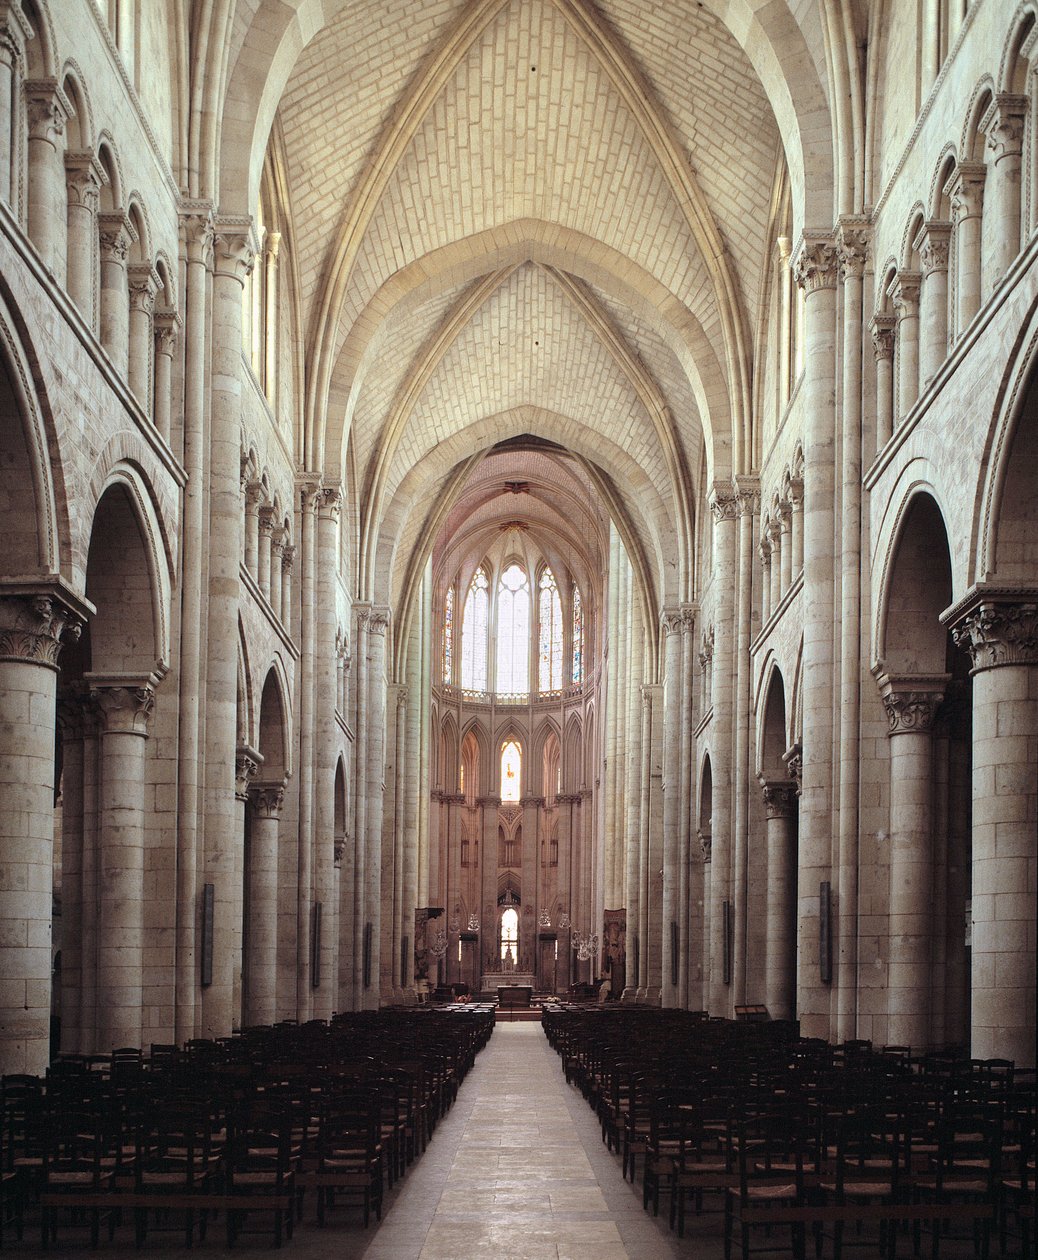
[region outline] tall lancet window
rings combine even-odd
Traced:
[[[556,582],[550,568],[545,567],[539,582],[539,690],[543,692],[559,689],[562,685],[563,639],[561,604]]]
[[[509,741],[502,747],[501,768],[501,802],[519,803],[521,790],[521,751],[517,742]]]
[[[530,594],[528,580],[524,568],[513,562],[503,571],[498,588],[496,689],[498,693],[525,693],[529,691],[530,616]]]
[[[487,651],[489,608],[489,581],[484,568],[480,567],[472,579],[466,599],[463,617],[461,673],[462,671],[462,688],[484,692],[487,688]]]
[[[579,587],[574,583],[573,590],[573,635],[572,658],[572,682],[576,684],[583,683],[584,634],[582,605]]]
[[[455,589],[453,583],[446,592],[444,611],[442,666],[442,679],[445,684],[451,684],[453,679],[454,614]]]

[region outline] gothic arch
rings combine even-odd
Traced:
[[[256,747],[263,757],[261,777],[263,781],[272,784],[280,784],[290,777],[292,770],[291,760],[290,709],[286,702],[288,695],[280,662],[276,659],[268,668],[263,684],[257,722]]]

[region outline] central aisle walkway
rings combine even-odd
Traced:
[[[500,1022],[423,1157],[409,1171],[382,1224],[362,1253],[365,1260],[459,1260],[490,1256],[529,1260],[651,1260],[666,1257],[714,1254],[713,1239],[707,1247],[669,1233],[664,1216],[657,1220],[641,1209],[641,1186],[623,1182],[618,1158],[606,1151],[596,1118],[578,1091],[565,1084],[560,1059],[549,1046],[538,1023]]]

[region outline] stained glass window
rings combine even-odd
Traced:
[[[561,605],[557,586],[551,569],[546,567],[543,572],[539,584],[539,690],[543,692],[558,689],[562,684],[562,665],[563,643]]]
[[[578,585],[574,584],[573,589],[573,639],[572,662],[572,682],[581,683],[583,679],[583,623],[581,598]]]
[[[518,961],[518,915],[515,909],[508,908],[503,911],[501,918],[501,948],[500,955],[502,962],[514,964]]]
[[[501,770],[501,802],[516,802],[520,801],[521,777],[521,751],[518,744],[514,741],[510,741],[502,747]]]
[[[466,599],[463,617],[461,670],[463,688],[480,691],[487,690],[487,641],[489,606],[489,581],[485,571],[481,566],[473,577]]]
[[[454,601],[455,589],[453,583],[447,590],[445,601],[443,636],[443,667],[442,676],[444,684],[450,684],[453,680],[453,661]]]
[[[496,688],[499,693],[526,693],[529,689],[530,593],[526,573],[520,565],[512,563],[503,571],[498,588],[497,633],[497,665]]]

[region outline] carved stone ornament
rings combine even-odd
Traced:
[[[789,780],[768,781],[760,778],[766,817],[771,818],[784,818],[789,817],[794,813],[799,793],[797,785]]]
[[[156,352],[163,355],[172,356],[179,334],[182,322],[177,312],[169,310],[159,310],[154,317],[154,328]]]
[[[348,834],[341,837],[336,837],[333,843],[333,862],[336,867],[340,867],[344,856],[348,839]]]
[[[67,120],[75,112],[55,79],[26,80],[24,88],[30,139],[42,139],[56,146],[64,134]]]
[[[836,288],[838,257],[836,246],[831,236],[825,235],[809,235],[805,234],[793,263],[793,273],[796,284],[808,294],[827,289]]]
[[[77,640],[82,630],[83,621],[58,600],[46,594],[36,593],[23,595],[0,595],[0,660],[25,662],[57,669],[62,643]]]
[[[101,261],[125,265],[130,243],[136,237],[127,216],[120,212],[99,214],[98,220]]]
[[[945,185],[944,192],[949,197],[953,220],[958,221],[971,217],[979,217],[982,211],[983,198],[987,169],[983,162],[965,162],[958,165]]]
[[[155,702],[155,688],[151,682],[143,680],[109,681],[97,679],[88,679],[91,686],[90,696],[101,716],[103,730],[108,733],[132,734],[146,737]]]
[[[248,799],[251,782],[255,777],[259,770],[263,760],[263,756],[251,748],[240,748],[236,754],[235,775],[235,795],[237,799],[244,801]]]
[[[918,308],[921,284],[921,274],[913,271],[898,271],[887,290],[892,301],[899,320],[914,317],[918,312]]]
[[[254,785],[250,791],[250,796],[254,809],[259,817],[267,819],[279,819],[284,800],[285,787],[280,784]]]
[[[207,267],[211,264],[214,236],[212,207],[210,203],[203,201],[183,203],[180,218],[180,226],[189,262],[203,265]]]
[[[869,327],[873,345],[874,356],[877,362],[883,360],[892,360],[894,354],[896,317],[885,313],[877,313],[870,322]]]
[[[384,607],[372,607],[368,615],[368,628],[370,633],[381,635],[385,635],[389,625],[390,619],[390,612],[388,608]]]
[[[711,490],[709,498],[710,509],[716,521],[731,520],[735,519],[738,513],[738,498],[734,486],[728,482],[716,482]]]
[[[681,614],[683,631],[689,634],[693,634],[695,630],[697,609],[695,604],[687,604],[682,606]]]
[[[986,133],[988,145],[997,161],[1006,156],[1018,156],[1021,152],[1029,100],[1027,96],[1009,93],[999,93],[981,120],[981,129]]]
[[[66,152],[64,159],[66,174],[66,186],[70,206],[76,206],[96,211],[101,188],[108,183],[108,177],[92,152],[86,152]]]
[[[342,488],[338,486],[328,486],[320,488],[320,495],[319,510],[326,513],[333,520],[337,520],[341,512],[343,497]]]
[[[711,860],[712,852],[712,837],[710,833],[699,830],[697,836],[700,844],[703,862],[708,864]]]
[[[282,554],[282,567],[283,573],[288,574],[292,572],[296,550],[294,545],[287,544],[283,547]]]
[[[664,635],[680,634],[683,625],[682,612],[680,608],[669,607],[662,610],[661,615],[661,625]]]
[[[146,314],[152,314],[159,281],[157,273],[148,263],[128,267],[129,302],[131,310],[136,310]]]
[[[837,250],[840,273],[844,279],[851,278],[860,279],[863,275],[867,259],[870,231],[869,220],[859,216],[845,216],[839,220],[837,236]]]
[[[950,626],[955,643],[970,654],[974,673],[987,669],[1013,665],[1038,665],[1038,593],[1019,591],[982,589],[973,592],[942,616],[941,620]]]
[[[949,680],[949,676],[892,676],[883,673],[877,679],[888,720],[889,735],[931,732]]]
[[[221,218],[214,222],[215,234],[213,239],[214,265],[216,274],[230,277],[243,284],[253,270],[255,255],[251,240],[251,220],[247,218]]]
[[[761,497],[759,480],[755,477],[739,476],[736,480],[736,489],[737,509],[740,516],[754,516],[760,511]]]
[[[802,791],[802,769],[803,765],[802,752],[802,747],[799,743],[795,743],[782,755],[782,761],[786,765],[788,777],[795,783],[798,796]]]
[[[923,273],[927,275],[948,270],[949,262],[952,223],[942,221],[930,221],[925,223],[916,237],[914,244],[919,253]]]

